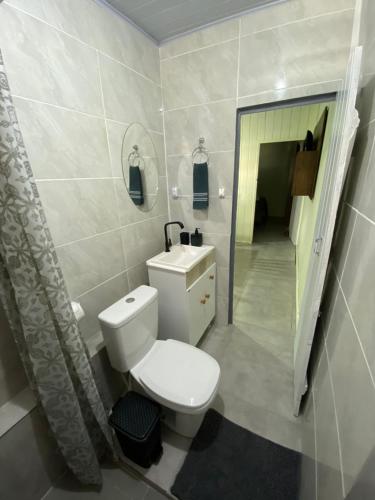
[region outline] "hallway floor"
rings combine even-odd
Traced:
[[[252,245],[237,245],[235,257],[233,317],[235,325],[267,351],[292,366],[292,353],[295,330],[295,292],[296,288],[295,249],[288,237],[283,234],[283,227],[279,224],[271,222],[266,228],[259,229],[254,236],[254,241]]]

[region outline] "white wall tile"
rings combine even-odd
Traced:
[[[197,227],[199,227],[203,233],[214,233],[226,235],[230,234],[230,227],[232,207],[232,198],[220,199],[210,198],[208,210],[193,210],[192,206],[193,202],[192,197],[181,197],[176,200],[171,198],[170,203],[171,219],[183,221],[187,230],[193,231]]]
[[[165,128],[167,155],[178,154],[191,154],[193,149],[197,146],[199,137],[203,136],[206,142],[205,144],[209,151],[234,150],[236,108],[235,105],[235,99],[223,102],[191,107],[165,113]]]
[[[323,350],[322,357],[320,364],[315,386],[316,402],[316,430],[318,481],[317,498],[322,499],[341,500],[343,496],[342,491],[341,471],[339,453],[339,447],[337,437],[334,405],[332,391],[328,371],[327,359],[325,350]]]
[[[216,309],[215,324],[218,326],[224,326],[228,325],[228,299],[222,296],[218,296],[216,299]]]
[[[105,56],[100,56],[100,66],[102,74],[102,82],[106,117],[115,120],[125,123],[138,122],[142,123],[146,128],[158,131],[162,131],[162,119],[160,110],[161,106],[161,90],[159,86],[144,78],[133,71]]]
[[[358,215],[356,222],[342,278],[342,287],[357,330],[360,337],[373,374],[375,379],[375,343],[374,328],[373,307],[375,303],[375,288],[373,282],[372,266],[375,261],[375,226],[367,221],[362,217]]]
[[[348,57],[349,37],[353,14],[352,10],[340,13],[324,16],[261,32],[241,38],[239,90],[239,95],[244,96],[270,90],[274,90],[343,78]]]
[[[0,21],[0,42],[12,93],[18,95],[94,114],[100,114],[102,110],[100,94],[98,66],[96,54],[94,50],[39,21],[3,3],[0,7],[1,12]],[[15,37],[15,33],[21,34]]]
[[[104,119],[93,117],[52,106],[15,98],[18,118],[34,175],[36,179],[103,177],[111,177],[111,172]]]
[[[86,239],[57,248],[57,252],[59,260],[67,285],[71,297],[76,297],[116,275],[125,271],[125,260],[123,254],[120,229]]]
[[[328,333],[327,346],[331,369],[342,454],[345,492],[348,493],[372,451],[375,440],[375,428],[373,424],[375,420],[375,389],[369,376],[369,372],[358,341],[357,337],[341,292],[339,292]]]
[[[229,261],[230,245],[230,235],[214,234],[206,232],[203,236],[203,243],[209,245],[215,246],[215,259],[217,266],[226,267]]]
[[[156,82],[160,84],[160,70],[158,50],[157,46],[149,39],[119,16],[105,6],[89,0],[84,0],[90,3],[91,17],[89,24],[90,31],[89,36],[89,43],[97,48],[104,53],[125,64]],[[76,0],[69,0],[65,7],[69,21],[72,19],[71,11],[77,10],[77,17],[81,18],[80,8],[79,3],[83,1],[79,0],[77,7]],[[55,0],[55,5],[61,10],[61,2]]]
[[[332,254],[335,264],[335,270],[340,280],[343,272],[353,231],[356,218],[356,214],[349,206],[344,203],[342,208],[342,212],[339,217],[338,221],[340,224],[337,228],[333,243]]]
[[[70,180],[54,182],[48,181],[38,182],[38,188],[49,226],[55,245],[59,245],[80,239],[113,229],[119,226],[115,203],[115,195],[113,181],[109,180]]]
[[[10,0],[6,3],[15,7],[41,19],[45,20],[45,16],[44,3],[40,0]]]
[[[358,209],[368,204],[369,199],[367,189],[368,182],[371,182],[371,177],[373,174],[373,169],[369,166],[374,162],[375,146],[375,123],[370,124],[372,125],[359,130],[353,152],[353,158],[354,160],[350,166],[347,183],[346,192],[346,200],[353,206]]]
[[[319,82],[315,82],[290,88],[288,88],[269,90],[238,98],[238,108],[241,108],[281,101],[291,99],[311,96],[336,92],[340,89],[341,80],[332,80],[334,81]]]
[[[121,234],[124,251],[126,258],[126,262],[127,268],[132,268],[141,264],[152,257],[163,251],[164,243],[164,236],[163,227],[167,220],[167,216],[160,216],[162,217],[130,225],[121,230]]]
[[[316,471],[315,448],[315,412],[313,394],[312,390],[311,396],[308,400],[302,416],[300,418],[304,430],[302,438],[302,445],[303,453],[301,459],[300,486],[299,500],[316,500]]]
[[[45,21],[55,27],[77,38],[136,70],[158,83],[160,79],[158,48],[155,44],[116,13],[98,2],[90,0],[32,0],[10,0],[8,3],[25,11]]]
[[[161,65],[162,83],[164,90],[164,103],[166,110],[196,104],[219,100],[236,96],[238,41],[231,41],[222,44],[186,54],[176,58],[162,61]]]
[[[259,9],[241,18],[241,34],[244,35],[253,33],[257,31],[264,30],[284,24],[294,22],[297,20],[307,18],[354,7],[355,0],[317,0],[313,1],[307,0],[287,0],[289,1],[278,5],[270,6],[269,8]]]
[[[91,337],[100,331],[100,325],[97,318],[98,314],[115,302],[119,300],[129,292],[128,282],[126,273],[124,273],[111,279],[94,289],[78,297],[78,299],[82,306],[85,312],[85,317],[80,321],[79,326],[84,338],[87,339]]]
[[[160,47],[160,56],[161,60],[205,47],[209,45],[217,44],[229,40],[236,38],[239,34],[239,19],[233,19],[201,30],[199,30],[185,36],[180,37],[165,44]]]
[[[217,295],[225,298],[228,299],[229,274],[229,268],[218,266],[217,269],[217,284],[216,282],[217,290]]]
[[[361,171],[363,182],[362,186],[363,188],[360,197],[354,197],[354,205],[356,199],[359,199],[357,206],[361,212],[375,222],[375,202],[373,194],[368,188],[368,186],[374,185],[375,177],[375,171],[374,167],[375,163],[375,121],[373,121],[369,127],[365,129],[367,137],[366,140],[366,148],[369,152],[365,160],[367,160],[367,168],[363,164],[363,168]]]
[[[130,290],[132,290],[143,284],[149,285],[148,273],[146,264],[144,263],[143,263],[139,265],[132,268],[128,270],[128,274],[129,286]]]

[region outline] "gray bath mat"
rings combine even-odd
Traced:
[[[214,410],[208,410],[202,425],[193,441],[184,463],[171,489],[172,494],[182,500],[297,500],[299,486],[301,455],[297,452],[291,450],[258,436],[226,419]]]

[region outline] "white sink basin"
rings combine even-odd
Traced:
[[[199,247],[184,245],[175,245],[170,248],[170,252],[163,252],[150,259],[146,262],[148,267],[158,268],[183,273],[187,273],[198,263],[214,250],[215,246],[205,245]]]

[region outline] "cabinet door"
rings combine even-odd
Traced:
[[[214,316],[215,312],[215,293],[216,271],[216,264],[214,264],[187,290],[188,296],[190,319],[190,342],[192,345],[196,345]]]
[[[190,326],[189,330],[190,344],[195,346],[203,334],[205,328],[204,326],[205,322],[206,308],[206,301],[204,297],[205,293],[205,287],[206,281],[203,276],[196,281],[188,291],[189,302]]]
[[[204,295],[206,300],[205,309],[205,325],[204,329],[206,329],[215,316],[216,308],[216,264],[213,264],[208,270],[205,276],[205,287]]]

